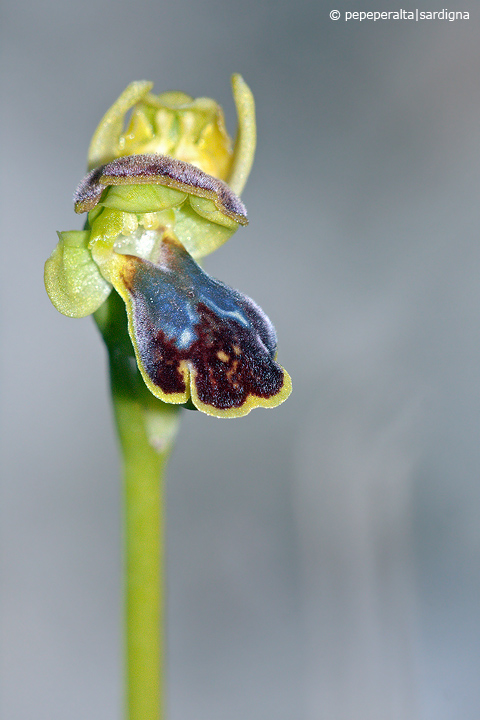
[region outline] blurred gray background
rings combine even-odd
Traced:
[[[217,99],[224,106],[231,135],[236,131],[229,75],[241,72],[257,99],[259,145],[255,165],[244,195],[251,223],[205,262],[210,273],[255,298],[277,325],[280,361],[292,375],[295,392],[283,406],[232,422],[186,412],[168,476],[168,720],[477,720],[480,716],[480,250],[479,237],[480,135],[480,24],[477,3],[449,2],[448,10],[470,10],[470,21],[331,22],[329,10],[398,10],[396,2],[294,0],[137,2],[7,0],[2,11],[2,348],[2,544],[1,589],[2,717],[6,720],[117,720],[121,715],[121,501],[116,448],[108,396],[104,350],[91,319],[70,320],[55,312],[43,290],[43,264],[56,242],[55,231],[80,228],[82,220],[73,213],[71,194],[83,175],[88,142],[101,116],[132,79],[152,79],[157,93],[172,88]],[[422,9],[441,10],[443,4],[422,1]]]

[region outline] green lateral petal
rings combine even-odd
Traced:
[[[96,311],[108,296],[111,290],[111,286],[102,276],[88,249],[89,231],[68,231],[58,233],[59,241],[50,258],[46,261],[44,278],[46,290],[52,303],[58,311],[67,316],[79,318],[89,315]]]
[[[119,141],[123,128],[125,113],[150,91],[154,83],[147,81],[137,81],[130,84],[105,114],[95,132],[91,141],[88,153],[88,169],[90,170],[108,162],[118,156]]]
[[[136,213],[137,214],[154,212],[158,212],[181,204],[187,198],[187,194],[178,190],[160,185],[148,184],[134,184],[132,185],[117,185],[109,187],[108,191],[100,203],[101,205],[124,212]]]
[[[238,116],[238,127],[231,169],[227,181],[232,190],[239,196],[243,190],[253,163],[256,145],[256,133],[255,104],[253,95],[250,89],[238,73],[232,76],[232,88]]]

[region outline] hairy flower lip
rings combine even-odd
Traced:
[[[256,407],[275,408],[287,398],[291,390],[291,379],[285,369],[276,362],[277,339],[274,327],[266,314],[251,298],[209,276],[195,261],[175,238],[166,236],[162,242],[159,255],[155,262],[131,255],[114,253],[109,260],[111,282],[126,304],[129,330],[139,369],[147,386],[156,397],[168,403],[183,404],[191,398],[194,406],[209,415],[228,418],[245,416]]]
[[[242,225],[248,224],[247,211],[243,203],[225,182],[208,174],[191,164],[168,156],[157,154],[145,154],[123,156],[91,171],[83,179],[74,193],[75,212],[80,214],[91,210],[97,205],[107,186],[125,184],[138,184],[143,183],[158,184],[184,191],[190,194],[213,200],[218,210]]]

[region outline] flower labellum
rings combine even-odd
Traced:
[[[151,393],[162,401],[179,405],[191,401],[197,409],[216,417],[239,417],[258,406],[274,407],[284,401],[292,390],[289,375],[276,361],[276,333],[269,319],[251,299],[208,276],[195,261],[221,246],[240,226],[248,223],[246,209],[236,193],[242,190],[252,163],[256,137],[253,97],[240,76],[234,76],[233,84],[240,124],[234,150],[224,129],[223,114],[215,101],[203,98],[196,101],[181,93],[150,94],[151,83],[132,83],[105,116],[95,134],[88,154],[91,170],[78,187],[74,197],[76,213],[89,212],[85,230],[59,233],[60,241],[45,266],[45,286],[54,306],[66,316],[82,317],[98,310],[114,289],[125,302],[129,333],[140,374]],[[123,132],[124,114],[133,107],[128,129]]]

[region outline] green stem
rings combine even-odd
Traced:
[[[142,409],[139,404],[116,396],[114,400],[116,420],[124,458],[125,587],[126,657],[126,717],[130,720],[160,720],[164,718],[164,693],[163,689],[164,667],[164,562],[163,473],[167,453],[158,454],[150,445],[145,432]]]
[[[124,303],[113,290],[111,296],[94,316],[109,350],[111,385],[117,428],[123,457],[125,540],[125,624],[126,676],[126,720],[165,720],[164,682],[165,671],[164,626],[164,475],[165,466],[178,425],[179,407],[166,404],[154,397],[146,387],[138,370],[132,345],[128,333]]]

